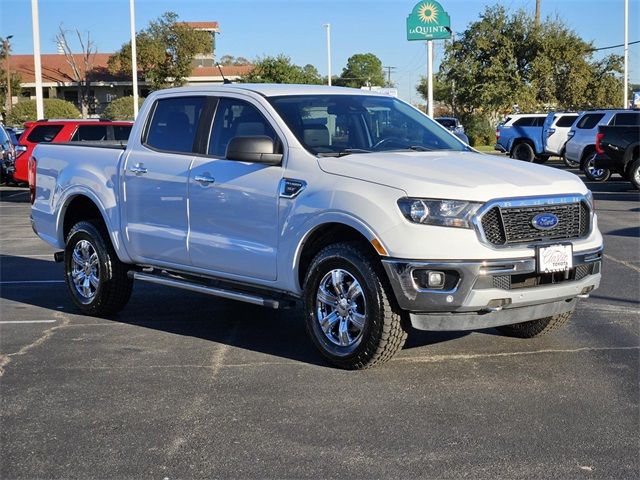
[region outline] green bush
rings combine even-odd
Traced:
[[[121,97],[111,102],[105,109],[102,115],[104,118],[112,120],[134,120],[133,103],[133,96],[128,96],[124,97]],[[143,103],[145,98],[139,97],[138,103],[139,108]]]
[[[59,99],[43,99],[45,118],[81,118],[80,112],[73,103]],[[21,126],[24,122],[37,120],[36,100],[29,100],[27,101],[22,101],[13,106],[11,111],[7,116],[6,123],[10,125]]]
[[[491,121],[487,116],[480,114],[472,114],[462,119],[463,124],[471,146],[492,145],[495,143],[495,128]]]

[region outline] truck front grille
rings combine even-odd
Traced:
[[[579,265],[567,272],[543,273],[534,273],[507,275],[497,275],[492,277],[492,287],[504,290],[512,290],[524,288],[530,288],[538,286],[561,283],[574,280],[580,280],[587,276],[597,272],[600,269],[594,270],[596,263]]]
[[[499,246],[557,240],[566,240],[584,237],[588,234],[590,214],[588,206],[583,202],[577,202],[568,204],[554,205],[542,205],[518,207],[502,207],[497,205],[491,208],[482,215],[480,223],[486,241],[492,245]],[[535,216],[543,213],[550,213],[558,217],[558,223],[553,229],[545,230],[540,230],[534,227],[532,221]]]

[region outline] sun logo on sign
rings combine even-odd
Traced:
[[[424,23],[436,23],[438,19],[438,14],[436,6],[432,3],[423,3],[418,10],[418,16],[420,20]]]

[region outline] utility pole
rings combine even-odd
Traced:
[[[138,112],[138,89],[137,66],[136,34],[135,29],[135,13],[134,0],[130,0],[130,23],[131,45],[132,71],[133,104],[134,120],[137,118]],[[215,39],[215,32],[214,37]]]
[[[628,96],[628,42],[628,0],[624,0],[624,78],[623,85],[624,89],[623,102],[623,108],[627,109],[629,105]]]
[[[328,86],[332,85],[331,59],[331,24],[324,24],[323,27],[326,28],[326,38],[327,60],[327,72]]]
[[[43,103],[42,78],[41,64],[40,41],[39,21],[38,4],[38,0],[31,0],[32,14],[32,29],[33,39],[34,61],[35,81],[36,101],[37,119],[41,119],[45,117]]]
[[[432,118],[434,110],[433,107],[433,41],[428,39],[427,44],[427,72],[428,80],[427,111],[427,115]]]
[[[388,73],[388,85],[391,86],[391,71],[396,69],[398,67],[392,66],[383,66],[383,69],[386,69]]]
[[[13,37],[13,35],[9,35],[2,41],[6,72],[7,92],[6,104],[7,113],[11,112],[12,106],[11,76],[10,69],[10,44],[9,40]]]
[[[541,0],[536,0],[535,19],[535,25],[538,26],[539,26],[541,22],[540,13],[541,4]]]

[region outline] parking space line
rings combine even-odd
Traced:
[[[32,258],[50,258],[53,260],[54,253],[53,252],[49,254],[37,254],[33,255],[25,254],[5,254],[7,253],[0,254],[0,258],[8,257],[15,258],[13,257]]]
[[[17,320],[13,321],[0,321],[0,324],[33,324],[50,323],[54,323],[57,321],[55,320]]]
[[[635,265],[630,262],[618,259],[608,254],[604,254],[604,257],[617,263],[632,269],[638,272],[640,272],[640,267],[639,267]]]
[[[25,284],[43,284],[60,283],[64,283],[64,280],[25,280],[23,281],[0,281],[0,285]]]
[[[0,196],[0,201],[3,198],[11,198],[19,195],[23,195],[29,193],[28,191],[25,191],[21,192],[13,193],[13,194],[1,197]]]

